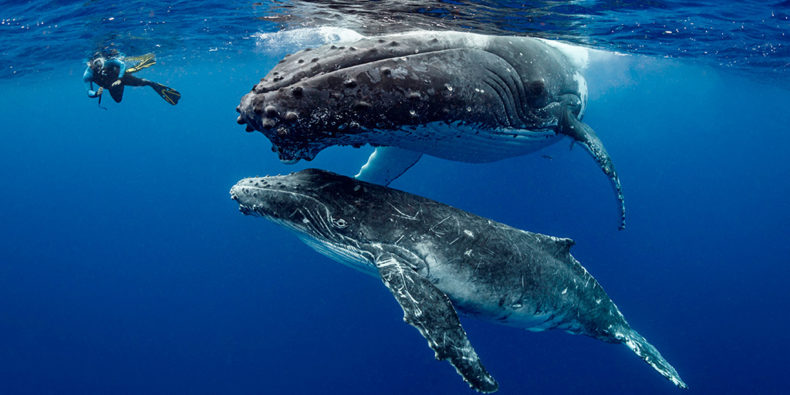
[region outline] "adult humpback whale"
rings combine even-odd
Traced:
[[[494,392],[498,385],[481,363],[457,317],[456,311],[489,321],[536,331],[557,328],[576,334],[584,334],[606,342],[624,344],[661,374],[681,388],[686,386],[675,370],[652,345],[630,327],[623,316],[595,279],[569,253],[573,240],[519,230],[422,197],[320,170],[310,169],[289,175],[243,179],[229,191],[244,214],[262,216],[295,231],[302,240],[318,251],[349,266],[380,278],[393,294],[404,311],[404,320],[417,328],[440,359],[447,359],[472,388],[482,392]]]
[[[292,163],[300,159],[310,160],[322,149],[334,145],[372,145],[378,147],[357,176],[363,180],[386,185],[413,165],[423,153],[446,159],[469,162],[488,162],[532,152],[556,141],[563,135],[571,137],[589,151],[612,182],[620,207],[622,229],[625,224],[625,205],[620,182],[609,155],[592,128],[580,121],[585,109],[587,92],[586,83],[579,70],[586,62],[586,49],[535,38],[490,36],[469,33],[420,31],[365,39],[354,42],[307,49],[286,57],[241,100],[237,122],[247,125],[247,131],[259,130],[270,139],[281,160]]]

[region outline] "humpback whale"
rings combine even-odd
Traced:
[[[625,225],[625,207],[621,184],[609,155],[593,129],[581,121],[587,101],[586,81],[579,71],[586,65],[587,49],[546,40],[527,37],[490,36],[458,32],[417,31],[309,48],[285,57],[240,100],[237,122],[246,125],[246,131],[260,130],[272,143],[272,148],[285,163],[313,159],[320,150],[333,145],[361,146],[367,144],[377,147],[357,176],[361,180],[387,185],[414,164],[424,154],[451,160],[470,162],[489,162],[532,152],[568,136],[588,150],[611,181],[619,204],[621,230]]]
[[[524,231],[409,193],[320,170],[309,169],[288,175],[242,179],[229,192],[244,214],[263,217],[294,231],[309,246],[337,261],[381,279],[403,309],[405,321],[419,330],[439,360],[447,360],[471,387],[481,392],[495,392],[499,386],[482,364],[459,321],[458,313],[501,324],[537,331],[561,329],[573,334],[583,334],[606,342],[624,344],[662,375],[679,387],[687,387],[676,371],[646,339],[632,329],[617,307],[598,283],[569,252],[574,240]]]

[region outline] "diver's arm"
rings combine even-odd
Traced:
[[[105,64],[105,68],[109,65],[115,65],[119,68],[118,79],[121,79],[124,75],[127,67],[126,66],[125,62],[122,61],[116,58],[115,58],[108,60]]]
[[[98,92],[93,90],[92,87],[93,72],[91,68],[89,66],[85,71],[83,75],[83,80],[86,86],[88,97],[94,98],[98,96],[99,94]]]

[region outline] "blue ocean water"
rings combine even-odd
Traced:
[[[391,185],[523,229],[576,239],[572,254],[598,279],[635,329],[651,341],[676,368],[694,393],[783,393],[790,340],[787,335],[790,193],[788,52],[788,3],[746,2],[738,5],[698,2],[540,2],[533,8],[497,2],[369,2],[383,23],[371,24],[363,8],[340,2],[278,2],[261,4],[205,1],[163,5],[49,2],[9,3],[0,8],[0,90],[0,393],[269,393],[273,394],[354,393],[472,393],[447,363],[437,361],[417,331],[401,321],[402,312],[380,281],[348,269],[314,252],[288,232],[266,221],[241,215],[227,191],[240,178],[316,167],[351,175],[367,157],[371,149],[331,148],[309,163],[282,165],[261,133],[246,133],[234,122],[239,99],[289,51],[356,31],[364,34],[413,28],[459,29],[498,34],[536,34],[622,54],[603,57],[586,70],[590,95],[585,119],[604,140],[624,183],[629,215],[628,229],[617,232],[617,214],[608,182],[586,152],[563,141],[537,154],[486,164],[469,164],[426,158]],[[471,342],[503,393],[676,393],[680,392],[624,347],[558,331],[534,333],[462,317]],[[167,105],[148,88],[127,88],[122,104],[87,99],[81,79],[85,58],[99,47],[114,47],[131,55],[155,51],[159,62],[139,75],[177,88],[184,96],[177,106]],[[721,34],[715,39],[690,26],[696,21]]]

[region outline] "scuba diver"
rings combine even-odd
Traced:
[[[124,57],[116,51],[113,53],[96,53],[87,64],[87,67],[83,75],[83,80],[86,84],[88,96],[92,98],[99,97],[99,103],[101,107],[101,96],[104,90],[108,90],[115,102],[121,102],[125,86],[149,86],[157,92],[164,100],[172,105],[177,104],[181,96],[176,90],[155,82],[136,77],[132,74],[140,70],[151,66],[156,63],[154,54],[151,53],[136,57]],[[94,91],[93,83],[100,87]]]

